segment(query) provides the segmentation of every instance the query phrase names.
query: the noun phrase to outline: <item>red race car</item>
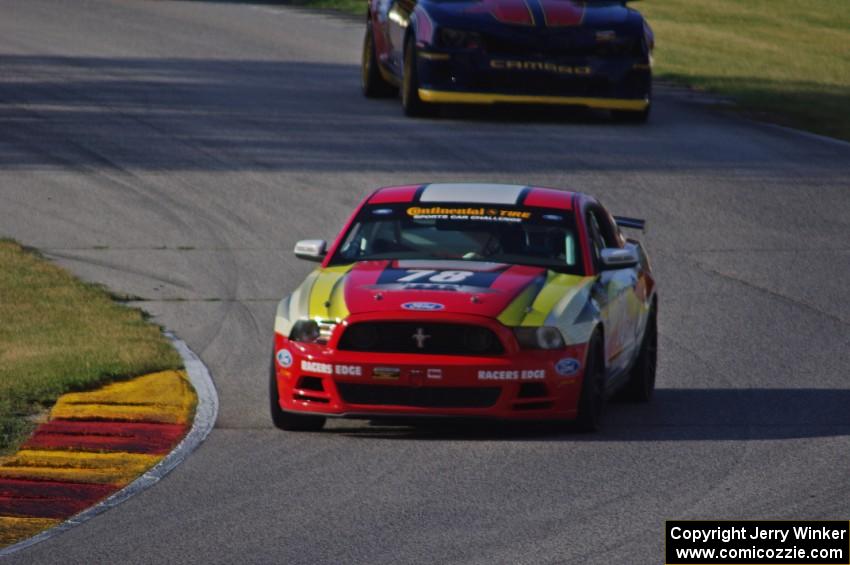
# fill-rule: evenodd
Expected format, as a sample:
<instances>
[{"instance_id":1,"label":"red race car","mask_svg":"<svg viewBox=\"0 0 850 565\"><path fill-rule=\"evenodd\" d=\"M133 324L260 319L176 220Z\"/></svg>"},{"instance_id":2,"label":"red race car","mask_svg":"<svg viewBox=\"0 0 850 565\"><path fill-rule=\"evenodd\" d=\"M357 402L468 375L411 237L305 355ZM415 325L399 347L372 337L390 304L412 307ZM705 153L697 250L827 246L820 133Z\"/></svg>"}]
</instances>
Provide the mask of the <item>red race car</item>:
<instances>
[{"instance_id":1,"label":"red race car","mask_svg":"<svg viewBox=\"0 0 850 565\"><path fill-rule=\"evenodd\" d=\"M622 235L619 227L643 228L642 220L612 217L593 197L581 193L519 185L463 184L429 184L380 188L365 199L328 249L324 240L300 240L294 249L297 257L321 263L292 294L277 306L270 380L271 414L276 427L288 430L317 430L328 416L362 418L415 416L493 417L503 419L575 420L581 430L598 430L607 397L618 391L634 400L649 401L654 388L657 344L657 296L649 262L641 244Z\"/></svg>"}]
</instances>

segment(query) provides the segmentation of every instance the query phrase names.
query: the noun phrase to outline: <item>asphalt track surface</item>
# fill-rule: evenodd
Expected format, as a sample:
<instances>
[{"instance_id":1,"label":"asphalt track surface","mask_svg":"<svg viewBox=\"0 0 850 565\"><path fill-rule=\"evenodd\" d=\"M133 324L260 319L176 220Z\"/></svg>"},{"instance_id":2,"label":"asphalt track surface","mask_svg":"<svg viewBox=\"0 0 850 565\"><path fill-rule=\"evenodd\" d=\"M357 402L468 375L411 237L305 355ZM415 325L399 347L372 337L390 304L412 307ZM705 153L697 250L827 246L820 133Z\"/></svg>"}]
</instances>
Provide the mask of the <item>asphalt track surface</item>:
<instances>
[{"instance_id":1,"label":"asphalt track surface","mask_svg":"<svg viewBox=\"0 0 850 565\"><path fill-rule=\"evenodd\" d=\"M368 101L357 92L361 24L278 7L223 2L9 0L0 2L0 233L37 247L80 275L125 294L188 342L210 367L222 401L217 426L206 443L160 484L83 525L13 556L9 563L144 563L157 562L272 563L661 563L663 520L678 518L847 518L850 457L850 300L850 148L726 117L662 92L648 127L619 126L597 116L509 110L454 112L435 120L405 120L396 100ZM370 426L366 421L333 421L323 433L288 434L272 429L267 412L266 384L275 301L298 283L312 267L290 254L296 239L333 236L352 207L375 186L428 180L499 181L573 187L597 194L614 212L648 218L646 238L660 282L660 354L657 397L650 406L611 404L605 432L590 436L536 428Z\"/></svg>"}]
</instances>

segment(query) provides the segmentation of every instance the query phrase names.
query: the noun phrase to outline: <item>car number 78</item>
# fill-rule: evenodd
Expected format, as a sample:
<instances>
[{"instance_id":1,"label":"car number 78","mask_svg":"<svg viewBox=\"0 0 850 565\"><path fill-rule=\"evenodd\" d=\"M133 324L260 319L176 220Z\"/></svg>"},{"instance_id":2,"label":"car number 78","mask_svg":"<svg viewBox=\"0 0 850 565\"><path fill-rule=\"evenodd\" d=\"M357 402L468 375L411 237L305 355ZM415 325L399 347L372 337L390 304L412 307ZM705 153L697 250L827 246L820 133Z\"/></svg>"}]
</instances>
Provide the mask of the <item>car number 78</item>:
<instances>
[{"instance_id":1,"label":"car number 78","mask_svg":"<svg viewBox=\"0 0 850 565\"><path fill-rule=\"evenodd\" d=\"M449 270L445 271L425 270L408 270L406 275L398 279L398 282L411 282L425 280L437 283L456 283L461 282L474 275L474 273L469 271L457 271Z\"/></svg>"}]
</instances>

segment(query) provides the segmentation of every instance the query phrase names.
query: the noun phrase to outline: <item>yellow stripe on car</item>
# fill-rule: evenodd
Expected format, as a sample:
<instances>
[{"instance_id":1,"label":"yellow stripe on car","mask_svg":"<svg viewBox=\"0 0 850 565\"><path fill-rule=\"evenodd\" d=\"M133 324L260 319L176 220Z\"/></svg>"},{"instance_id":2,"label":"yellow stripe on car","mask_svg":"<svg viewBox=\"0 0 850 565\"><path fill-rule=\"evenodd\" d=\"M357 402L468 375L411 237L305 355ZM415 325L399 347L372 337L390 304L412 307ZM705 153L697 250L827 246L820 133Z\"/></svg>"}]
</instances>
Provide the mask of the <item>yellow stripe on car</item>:
<instances>
[{"instance_id":1,"label":"yellow stripe on car","mask_svg":"<svg viewBox=\"0 0 850 565\"><path fill-rule=\"evenodd\" d=\"M354 264L345 265L325 268L320 271L311 291L308 316L312 318L331 319L344 319L350 314L345 302L343 292L343 277L353 268Z\"/></svg>"},{"instance_id":2,"label":"yellow stripe on car","mask_svg":"<svg viewBox=\"0 0 850 565\"><path fill-rule=\"evenodd\" d=\"M566 304L575 296L584 285L590 283L595 278L576 275L554 273L550 271L545 285L535 298L530 310L519 325L526 326L540 326L545 324L547 318L559 304Z\"/></svg>"},{"instance_id":3,"label":"yellow stripe on car","mask_svg":"<svg viewBox=\"0 0 850 565\"><path fill-rule=\"evenodd\" d=\"M434 103L465 104L490 104L499 103L522 104L545 104L582 106L599 109L637 111L644 111L649 105L648 99L627 99L533 95L522 95L490 93L440 91L426 89L419 89L418 93L421 100L425 102Z\"/></svg>"}]
</instances>

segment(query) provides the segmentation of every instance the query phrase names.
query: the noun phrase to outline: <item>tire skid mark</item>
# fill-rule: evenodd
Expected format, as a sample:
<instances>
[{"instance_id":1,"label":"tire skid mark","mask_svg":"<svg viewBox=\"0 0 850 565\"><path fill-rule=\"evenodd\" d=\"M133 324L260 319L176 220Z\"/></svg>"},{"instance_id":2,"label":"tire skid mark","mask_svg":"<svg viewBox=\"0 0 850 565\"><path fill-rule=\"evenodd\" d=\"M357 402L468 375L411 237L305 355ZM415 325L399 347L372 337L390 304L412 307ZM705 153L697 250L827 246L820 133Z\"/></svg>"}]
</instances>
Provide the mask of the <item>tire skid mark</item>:
<instances>
[{"instance_id":1,"label":"tire skid mark","mask_svg":"<svg viewBox=\"0 0 850 565\"><path fill-rule=\"evenodd\" d=\"M197 399L184 371L162 371L107 385L95 391L62 395L52 409L49 421L41 424L18 452L0 460L0 547L18 542L73 516L91 507L127 485L161 461L183 438L190 427Z\"/></svg>"}]
</instances>

